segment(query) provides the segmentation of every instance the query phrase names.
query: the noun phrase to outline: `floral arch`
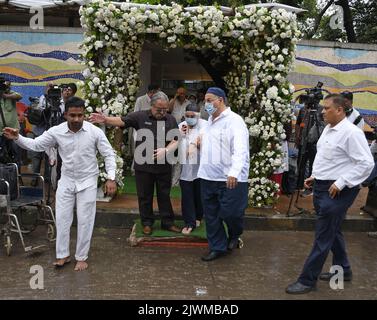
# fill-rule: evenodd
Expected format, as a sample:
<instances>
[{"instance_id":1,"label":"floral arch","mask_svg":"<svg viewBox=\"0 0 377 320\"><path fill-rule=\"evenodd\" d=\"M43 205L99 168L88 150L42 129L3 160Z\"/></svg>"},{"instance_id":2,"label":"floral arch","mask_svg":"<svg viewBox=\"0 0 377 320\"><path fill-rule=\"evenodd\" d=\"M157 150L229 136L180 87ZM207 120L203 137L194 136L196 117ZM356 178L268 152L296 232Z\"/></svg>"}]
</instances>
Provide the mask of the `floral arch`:
<instances>
[{"instance_id":1,"label":"floral arch","mask_svg":"<svg viewBox=\"0 0 377 320\"><path fill-rule=\"evenodd\" d=\"M229 104L233 110L245 118L251 137L250 187L249 192L250 204L257 207L274 204L279 185L268 179L274 170L281 165L282 154L280 140L285 136L283 124L291 119L290 103L294 87L286 79L294 61L296 44L299 36L295 13L280 9L273 9L251 5L234 9L219 7L196 7L186 8L174 3L170 6L157 6L126 3L115 3L95 0L80 8L81 23L85 31L85 37L82 45L85 82L82 83L88 112L95 110L111 115L124 115L133 109L140 83L139 72L141 51L145 40L158 42L165 48L209 49L219 52L227 50L231 69L224 79L228 90ZM107 137L113 140L111 130ZM250 103L253 97L257 104ZM122 173L118 172L117 177L121 177Z\"/></svg>"}]
</instances>

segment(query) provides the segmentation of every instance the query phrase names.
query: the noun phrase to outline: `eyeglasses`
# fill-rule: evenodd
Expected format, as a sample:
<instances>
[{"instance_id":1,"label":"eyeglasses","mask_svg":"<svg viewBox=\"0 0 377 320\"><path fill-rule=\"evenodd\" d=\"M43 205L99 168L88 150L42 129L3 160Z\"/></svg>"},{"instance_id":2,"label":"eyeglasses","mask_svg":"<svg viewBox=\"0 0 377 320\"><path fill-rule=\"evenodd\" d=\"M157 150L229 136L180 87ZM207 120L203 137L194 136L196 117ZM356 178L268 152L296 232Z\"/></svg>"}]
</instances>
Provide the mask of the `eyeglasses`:
<instances>
[{"instance_id":1,"label":"eyeglasses","mask_svg":"<svg viewBox=\"0 0 377 320\"><path fill-rule=\"evenodd\" d=\"M165 113L169 110L167 108L161 109L163 108L154 108L155 111L159 113Z\"/></svg>"},{"instance_id":2,"label":"eyeglasses","mask_svg":"<svg viewBox=\"0 0 377 320\"><path fill-rule=\"evenodd\" d=\"M214 99L205 99L205 102L212 103L215 101L220 99L221 98L216 98Z\"/></svg>"}]
</instances>

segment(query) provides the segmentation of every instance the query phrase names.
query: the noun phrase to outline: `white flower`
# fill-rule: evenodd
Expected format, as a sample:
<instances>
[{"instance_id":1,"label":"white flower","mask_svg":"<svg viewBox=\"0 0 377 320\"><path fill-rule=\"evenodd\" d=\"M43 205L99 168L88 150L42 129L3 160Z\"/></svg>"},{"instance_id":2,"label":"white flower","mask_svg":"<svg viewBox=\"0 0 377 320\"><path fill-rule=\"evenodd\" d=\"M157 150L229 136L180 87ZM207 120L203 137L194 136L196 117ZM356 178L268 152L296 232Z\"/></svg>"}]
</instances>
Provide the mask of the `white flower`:
<instances>
[{"instance_id":1,"label":"white flower","mask_svg":"<svg viewBox=\"0 0 377 320\"><path fill-rule=\"evenodd\" d=\"M91 75L90 69L89 68L85 68L87 69L84 69L82 73L84 77L85 78L89 78Z\"/></svg>"},{"instance_id":2,"label":"white flower","mask_svg":"<svg viewBox=\"0 0 377 320\"><path fill-rule=\"evenodd\" d=\"M267 90L266 95L267 93L267 98L270 99L276 99L278 96L278 88L275 86L273 86Z\"/></svg>"},{"instance_id":3,"label":"white flower","mask_svg":"<svg viewBox=\"0 0 377 320\"><path fill-rule=\"evenodd\" d=\"M94 85L98 86L101 82L101 81L98 77L94 77L92 81Z\"/></svg>"},{"instance_id":4,"label":"white flower","mask_svg":"<svg viewBox=\"0 0 377 320\"><path fill-rule=\"evenodd\" d=\"M104 45L102 41L96 41L94 44L95 49L98 50L98 49L103 47Z\"/></svg>"}]
</instances>

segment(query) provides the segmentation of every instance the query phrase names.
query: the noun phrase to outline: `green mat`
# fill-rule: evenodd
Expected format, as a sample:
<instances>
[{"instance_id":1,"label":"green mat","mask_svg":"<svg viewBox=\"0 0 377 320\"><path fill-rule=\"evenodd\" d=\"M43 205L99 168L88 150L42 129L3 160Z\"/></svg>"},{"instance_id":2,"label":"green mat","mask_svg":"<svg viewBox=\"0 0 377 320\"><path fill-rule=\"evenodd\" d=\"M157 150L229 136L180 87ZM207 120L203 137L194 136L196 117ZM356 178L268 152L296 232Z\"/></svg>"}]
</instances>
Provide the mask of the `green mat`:
<instances>
[{"instance_id":1,"label":"green mat","mask_svg":"<svg viewBox=\"0 0 377 320\"><path fill-rule=\"evenodd\" d=\"M135 176L133 176L129 174L127 174L124 179L124 185L121 191L121 193L132 194L137 194L136 187ZM170 197L173 198L181 198L181 191L179 186L175 187L172 187L171 190ZM156 196L156 190L154 193L154 196Z\"/></svg>"},{"instance_id":2,"label":"green mat","mask_svg":"<svg viewBox=\"0 0 377 320\"><path fill-rule=\"evenodd\" d=\"M156 220L153 226L153 231L152 235L148 236L144 235L142 231L142 227L140 219L138 219L134 221L136 225L136 236L137 238L144 237L171 237L175 238L180 237L184 238L187 237L195 237L203 239L206 239L206 235L205 224L203 221L201 225L193 230L190 235L184 235L181 233L176 233L161 229L161 224L160 220ZM176 220L178 221L175 221L175 225L182 228L184 227L184 221L180 220Z\"/></svg>"}]
</instances>

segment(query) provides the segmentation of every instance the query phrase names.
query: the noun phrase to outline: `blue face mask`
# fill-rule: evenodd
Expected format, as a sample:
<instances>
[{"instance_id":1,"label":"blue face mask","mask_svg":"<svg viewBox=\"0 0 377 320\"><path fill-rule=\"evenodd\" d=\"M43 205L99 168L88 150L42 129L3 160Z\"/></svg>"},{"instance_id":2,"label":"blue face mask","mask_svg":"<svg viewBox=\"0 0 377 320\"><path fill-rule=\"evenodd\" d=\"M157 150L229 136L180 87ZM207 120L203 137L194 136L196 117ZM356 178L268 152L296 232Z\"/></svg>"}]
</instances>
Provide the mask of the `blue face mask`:
<instances>
[{"instance_id":1,"label":"blue face mask","mask_svg":"<svg viewBox=\"0 0 377 320\"><path fill-rule=\"evenodd\" d=\"M197 124L197 120L199 119L196 118L186 118L186 120L185 118L186 122L188 125L193 127L194 126Z\"/></svg>"},{"instance_id":2,"label":"blue face mask","mask_svg":"<svg viewBox=\"0 0 377 320\"><path fill-rule=\"evenodd\" d=\"M205 105L205 109L208 114L211 115L215 113L217 109L214 107L213 103L206 102Z\"/></svg>"}]
</instances>

